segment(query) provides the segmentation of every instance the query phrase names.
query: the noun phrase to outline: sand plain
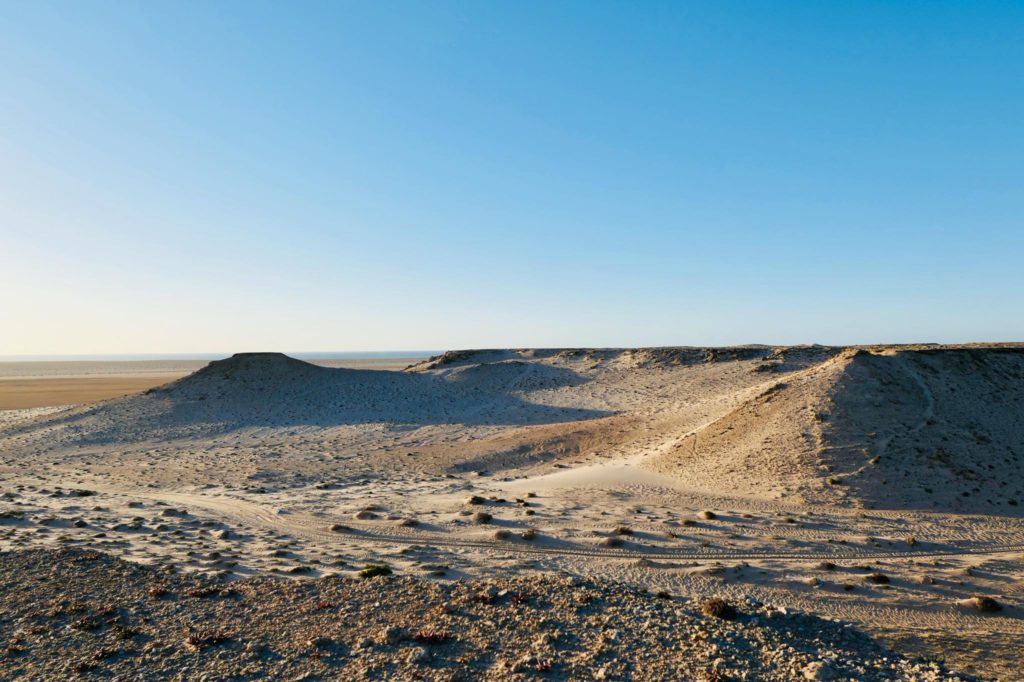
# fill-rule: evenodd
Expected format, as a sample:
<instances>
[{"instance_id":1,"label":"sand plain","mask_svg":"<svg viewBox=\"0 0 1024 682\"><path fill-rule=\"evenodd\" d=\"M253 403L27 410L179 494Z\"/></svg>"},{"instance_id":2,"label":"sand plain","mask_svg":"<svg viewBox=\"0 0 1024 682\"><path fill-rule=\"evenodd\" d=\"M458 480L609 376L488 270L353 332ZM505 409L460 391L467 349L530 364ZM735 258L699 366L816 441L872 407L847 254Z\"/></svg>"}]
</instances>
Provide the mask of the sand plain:
<instances>
[{"instance_id":1,"label":"sand plain","mask_svg":"<svg viewBox=\"0 0 1024 682\"><path fill-rule=\"evenodd\" d=\"M90 405L0 411L0 549L81 548L228 580L271 574L296 578L355 575L368 562L434 581L557 574L617 581L697 602L713 594L740 603L764 603L853 624L903 651L942 659L953 668L987 679L1019 679L1024 630L1024 419L1024 348L1010 344L960 346L786 347L454 351L398 372L324 367L273 354L241 354L144 393Z\"/></svg>"}]
</instances>

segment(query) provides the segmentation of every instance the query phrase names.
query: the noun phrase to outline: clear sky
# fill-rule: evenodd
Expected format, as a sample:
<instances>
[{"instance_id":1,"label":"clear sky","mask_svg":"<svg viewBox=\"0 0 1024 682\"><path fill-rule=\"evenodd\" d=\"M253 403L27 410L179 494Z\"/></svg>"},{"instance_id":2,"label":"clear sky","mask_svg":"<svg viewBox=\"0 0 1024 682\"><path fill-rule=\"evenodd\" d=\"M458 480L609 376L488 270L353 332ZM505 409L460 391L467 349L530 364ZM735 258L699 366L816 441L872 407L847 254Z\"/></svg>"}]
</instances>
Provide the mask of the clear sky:
<instances>
[{"instance_id":1,"label":"clear sky","mask_svg":"<svg viewBox=\"0 0 1024 682\"><path fill-rule=\"evenodd\" d=\"M274 2L0 2L0 7L0 354L375 350L518 346L597 346L816 342L1024 340L1024 2Z\"/></svg>"}]
</instances>

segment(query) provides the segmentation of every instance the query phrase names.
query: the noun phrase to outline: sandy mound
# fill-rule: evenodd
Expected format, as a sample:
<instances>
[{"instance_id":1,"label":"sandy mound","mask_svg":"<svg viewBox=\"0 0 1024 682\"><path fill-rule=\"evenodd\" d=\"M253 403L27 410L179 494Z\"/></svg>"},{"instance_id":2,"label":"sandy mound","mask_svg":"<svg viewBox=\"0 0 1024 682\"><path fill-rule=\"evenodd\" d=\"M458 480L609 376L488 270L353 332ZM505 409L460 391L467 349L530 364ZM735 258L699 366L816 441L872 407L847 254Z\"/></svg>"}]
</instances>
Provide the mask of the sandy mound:
<instances>
[{"instance_id":1,"label":"sandy mound","mask_svg":"<svg viewBox=\"0 0 1024 682\"><path fill-rule=\"evenodd\" d=\"M652 467L701 488L771 499L790 494L809 501L841 502L847 500L874 507L911 508L1013 513L1024 500L1024 484L1019 475L1024 456L1024 352L1015 348L850 350L805 371L781 375L778 382L724 417L686 437L668 452L650 462Z\"/></svg>"},{"instance_id":2,"label":"sandy mound","mask_svg":"<svg viewBox=\"0 0 1024 682\"><path fill-rule=\"evenodd\" d=\"M606 411L569 408L557 408L526 402L514 393L521 379L554 387L579 381L572 372L551 368L535 373L533 366L515 362L474 365L440 373L358 370L317 366L277 353L242 353L211 364L187 377L142 394L66 411L55 417L47 417L20 427L26 433L46 434L53 444L92 443L208 437L247 428L280 428L304 426L321 428L365 424L459 424L463 425L540 424L582 420L608 415Z\"/></svg>"}]
</instances>

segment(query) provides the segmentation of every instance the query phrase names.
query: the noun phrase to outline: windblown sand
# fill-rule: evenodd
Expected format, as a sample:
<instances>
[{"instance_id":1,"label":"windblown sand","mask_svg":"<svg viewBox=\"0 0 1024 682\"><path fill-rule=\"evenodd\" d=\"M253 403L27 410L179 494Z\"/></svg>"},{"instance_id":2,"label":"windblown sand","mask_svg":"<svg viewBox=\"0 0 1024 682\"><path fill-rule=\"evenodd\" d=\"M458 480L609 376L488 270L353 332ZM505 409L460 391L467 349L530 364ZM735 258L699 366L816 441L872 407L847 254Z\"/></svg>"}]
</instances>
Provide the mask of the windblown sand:
<instances>
[{"instance_id":1,"label":"windblown sand","mask_svg":"<svg viewBox=\"0 0 1024 682\"><path fill-rule=\"evenodd\" d=\"M445 584L461 578L528 579L558 573L667 592L680 604L720 596L735 604L758 603L851 623L904 652L942 659L952 668L986 678L1019 679L1024 626L1024 475L1024 348L1003 346L821 347L690 349L469 351L450 353L400 372L325 368L273 354L240 355L148 392L93 405L0 411L0 548L81 548L228 581L257 575L353 577L366 562Z\"/></svg>"}]
</instances>

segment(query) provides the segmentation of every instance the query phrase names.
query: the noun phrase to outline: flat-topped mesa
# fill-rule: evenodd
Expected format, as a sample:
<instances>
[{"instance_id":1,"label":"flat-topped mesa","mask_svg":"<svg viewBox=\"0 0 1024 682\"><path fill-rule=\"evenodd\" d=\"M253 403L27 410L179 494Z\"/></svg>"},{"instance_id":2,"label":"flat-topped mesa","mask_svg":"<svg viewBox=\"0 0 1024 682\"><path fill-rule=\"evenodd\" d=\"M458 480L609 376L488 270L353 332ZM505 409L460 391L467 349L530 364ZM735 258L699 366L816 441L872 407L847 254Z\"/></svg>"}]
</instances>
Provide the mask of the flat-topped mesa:
<instances>
[{"instance_id":1,"label":"flat-topped mesa","mask_svg":"<svg viewBox=\"0 0 1024 682\"><path fill-rule=\"evenodd\" d=\"M332 372L332 370L305 362L278 352L246 352L235 354L228 358L213 361L193 374L158 389L154 389L156 392L182 390L190 387L207 386L213 383L261 384L309 380L310 378Z\"/></svg>"},{"instance_id":2,"label":"flat-topped mesa","mask_svg":"<svg viewBox=\"0 0 1024 682\"><path fill-rule=\"evenodd\" d=\"M266 367L311 366L310 364L292 357L280 352L241 352L224 359L211 362L207 367L221 369L255 369Z\"/></svg>"}]
</instances>

